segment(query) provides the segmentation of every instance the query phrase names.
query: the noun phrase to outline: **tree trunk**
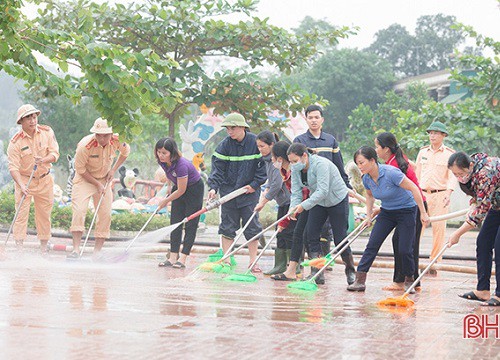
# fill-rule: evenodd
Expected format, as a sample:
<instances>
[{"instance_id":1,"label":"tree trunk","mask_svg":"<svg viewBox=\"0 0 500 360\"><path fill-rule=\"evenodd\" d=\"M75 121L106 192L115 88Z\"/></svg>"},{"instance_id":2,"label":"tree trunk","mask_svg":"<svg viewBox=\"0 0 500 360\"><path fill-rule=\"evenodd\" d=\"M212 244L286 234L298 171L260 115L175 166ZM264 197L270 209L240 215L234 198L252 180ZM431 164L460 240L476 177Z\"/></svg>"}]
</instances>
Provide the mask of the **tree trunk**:
<instances>
[{"instance_id":1,"label":"tree trunk","mask_svg":"<svg viewBox=\"0 0 500 360\"><path fill-rule=\"evenodd\" d=\"M166 116L168 120L168 134L171 138L175 139L175 112L171 112L173 113L167 113Z\"/></svg>"}]
</instances>

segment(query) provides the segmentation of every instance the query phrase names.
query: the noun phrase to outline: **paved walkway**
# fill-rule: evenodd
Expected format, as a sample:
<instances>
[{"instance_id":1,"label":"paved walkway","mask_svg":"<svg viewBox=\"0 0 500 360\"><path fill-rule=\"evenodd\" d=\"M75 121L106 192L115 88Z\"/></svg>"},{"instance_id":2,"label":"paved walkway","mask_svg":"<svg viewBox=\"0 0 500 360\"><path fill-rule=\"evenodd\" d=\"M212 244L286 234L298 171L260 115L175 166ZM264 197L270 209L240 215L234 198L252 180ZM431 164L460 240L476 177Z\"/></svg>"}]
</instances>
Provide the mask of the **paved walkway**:
<instances>
[{"instance_id":1,"label":"paved walkway","mask_svg":"<svg viewBox=\"0 0 500 360\"><path fill-rule=\"evenodd\" d=\"M186 270L157 268L156 264L162 255L129 258L126 262L111 264L96 264L89 261L67 262L62 253L52 252L47 260L30 251L19 257L9 248L8 259L0 263L0 359L222 359L299 359L399 359L498 358L500 343L492 331L487 339L463 339L463 318L469 314L486 315L491 322L500 313L498 309L481 307L478 302L462 300L456 295L475 288L475 275L440 271L436 277L425 277L421 293L412 296L416 304L410 309L381 309L376 306L377 301L398 294L381 290L392 279L392 269L373 268L370 272L365 293L347 293L343 266L337 264L327 275L327 283L316 293L295 294L288 291L285 284L275 282L261 275L257 283L236 283L224 281L220 274L189 273L206 258L206 254L194 253ZM450 254L474 255L474 234L470 234L461 242L461 246L449 250ZM238 256L238 271L243 272L248 259ZM361 237L352 247L362 251L367 240ZM264 256L261 267L272 267L272 257ZM215 229L210 228L200 238L214 237ZM430 246L424 238L422 253L428 253ZM471 262L454 261L450 263L474 266ZM381 251L391 251L388 242ZM69 243L69 239L56 239L60 243ZM0 234L0 242L5 241L5 234ZM124 246L116 242L113 247Z\"/></svg>"}]
</instances>

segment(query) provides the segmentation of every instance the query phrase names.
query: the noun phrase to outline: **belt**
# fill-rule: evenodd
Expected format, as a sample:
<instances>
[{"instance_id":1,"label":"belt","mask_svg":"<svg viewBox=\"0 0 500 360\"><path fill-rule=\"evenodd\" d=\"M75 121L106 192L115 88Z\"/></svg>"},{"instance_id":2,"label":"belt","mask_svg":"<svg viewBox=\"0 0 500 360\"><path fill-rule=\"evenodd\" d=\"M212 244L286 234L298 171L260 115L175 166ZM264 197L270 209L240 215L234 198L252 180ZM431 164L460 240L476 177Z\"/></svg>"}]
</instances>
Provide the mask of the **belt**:
<instances>
[{"instance_id":1,"label":"belt","mask_svg":"<svg viewBox=\"0 0 500 360\"><path fill-rule=\"evenodd\" d=\"M447 190L445 189L434 190L426 189L428 190L423 190L424 192L431 193L431 194L434 193L445 191Z\"/></svg>"},{"instance_id":2,"label":"belt","mask_svg":"<svg viewBox=\"0 0 500 360\"><path fill-rule=\"evenodd\" d=\"M50 174L50 169L47 173L43 174L42 175L37 177L35 176L33 176L33 179L41 179ZM21 174L22 176L27 177L28 177L29 179L30 175L27 175Z\"/></svg>"}]
</instances>

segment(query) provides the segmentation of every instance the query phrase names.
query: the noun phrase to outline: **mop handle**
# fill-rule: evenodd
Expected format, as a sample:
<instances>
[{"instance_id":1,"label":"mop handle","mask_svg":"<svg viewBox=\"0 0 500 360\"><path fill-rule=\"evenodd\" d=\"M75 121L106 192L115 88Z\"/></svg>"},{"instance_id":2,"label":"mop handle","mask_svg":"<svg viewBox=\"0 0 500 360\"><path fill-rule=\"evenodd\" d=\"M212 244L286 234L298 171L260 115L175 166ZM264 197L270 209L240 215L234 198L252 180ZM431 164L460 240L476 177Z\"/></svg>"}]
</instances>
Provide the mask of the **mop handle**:
<instances>
[{"instance_id":1,"label":"mop handle","mask_svg":"<svg viewBox=\"0 0 500 360\"><path fill-rule=\"evenodd\" d=\"M448 247L448 246L447 242L436 256L427 266L421 273L419 276L405 292L402 296L403 297L404 297L410 294L410 293L415 287L418 283L429 270L434 263L441 257Z\"/></svg>"},{"instance_id":2,"label":"mop handle","mask_svg":"<svg viewBox=\"0 0 500 360\"><path fill-rule=\"evenodd\" d=\"M241 188L237 189L226 195L217 200L214 200L207 204L206 208L207 210L211 210L241 195L245 194L248 190L245 186Z\"/></svg>"},{"instance_id":3,"label":"mop handle","mask_svg":"<svg viewBox=\"0 0 500 360\"><path fill-rule=\"evenodd\" d=\"M13 226L17 218L22 205L27 195L23 193L18 206L15 213L14 217L8 232L7 237L4 243L4 245L6 245L8 241L13 228ZM29 188L29 186L34 176L34 174L37 168L37 164L35 164L33 168L26 186L27 187Z\"/></svg>"},{"instance_id":4,"label":"mop handle","mask_svg":"<svg viewBox=\"0 0 500 360\"><path fill-rule=\"evenodd\" d=\"M109 181L106 181L104 188L104 192L101 195L98 203L96 208L95 209L93 217L88 231L86 235L86 237L79 255L79 257L81 257L84 251L84 249L87 243L90 233L92 229L97 216L97 214L105 194Z\"/></svg>"},{"instance_id":5,"label":"mop handle","mask_svg":"<svg viewBox=\"0 0 500 360\"><path fill-rule=\"evenodd\" d=\"M363 222L364 223L360 224L356 230L360 229L359 230L356 235L354 235L352 239L349 240L345 246L344 246L330 259L327 262L313 277L309 279L311 282L315 280L321 273L325 271L325 269L349 247L361 234L368 226ZM376 219L377 215L371 220L372 222ZM351 234L355 232L353 230L353 232Z\"/></svg>"},{"instance_id":6,"label":"mop handle","mask_svg":"<svg viewBox=\"0 0 500 360\"><path fill-rule=\"evenodd\" d=\"M231 245L226 252L227 253L229 253L235 246L237 242L244 233L244 232L251 222L254 217L256 216L257 212L254 211L251 216L247 222L241 230L237 235L233 241Z\"/></svg>"},{"instance_id":7,"label":"mop handle","mask_svg":"<svg viewBox=\"0 0 500 360\"><path fill-rule=\"evenodd\" d=\"M450 219L464 215L468 213L469 209L464 209L455 212L437 216L430 217L429 220L431 222L441 221Z\"/></svg>"},{"instance_id":8,"label":"mop handle","mask_svg":"<svg viewBox=\"0 0 500 360\"><path fill-rule=\"evenodd\" d=\"M279 232L276 230L273 234L271 238L266 244L255 260L251 263L248 269L250 269L247 271L251 271L251 270L256 264L262 256L269 246L274 240L277 236Z\"/></svg>"},{"instance_id":9,"label":"mop handle","mask_svg":"<svg viewBox=\"0 0 500 360\"><path fill-rule=\"evenodd\" d=\"M126 246L125 252L127 252L135 241L140 235L144 230L153 218L157 213L158 209L156 209L151 215L146 222L133 239L127 247Z\"/></svg>"},{"instance_id":10,"label":"mop handle","mask_svg":"<svg viewBox=\"0 0 500 360\"><path fill-rule=\"evenodd\" d=\"M358 225L356 229L355 229L348 235L328 253L327 256L330 255L331 257L335 251L343 246L350 238L354 236L356 237L359 235L356 233L360 232L364 231L364 230L366 227L364 222L362 222L362 223Z\"/></svg>"},{"instance_id":11,"label":"mop handle","mask_svg":"<svg viewBox=\"0 0 500 360\"><path fill-rule=\"evenodd\" d=\"M232 251L224 255L218 262L222 262L223 261L240 250L245 246L251 242L257 240L263 234L267 231L269 230L281 221L292 214L293 214L293 211L288 211L290 212L284 215L284 216L277 220L259 233L239 246L239 247Z\"/></svg>"},{"instance_id":12,"label":"mop handle","mask_svg":"<svg viewBox=\"0 0 500 360\"><path fill-rule=\"evenodd\" d=\"M366 204L366 199L365 197L350 189L349 188L348 192L350 196L355 198L359 201L364 204Z\"/></svg>"},{"instance_id":13,"label":"mop handle","mask_svg":"<svg viewBox=\"0 0 500 360\"><path fill-rule=\"evenodd\" d=\"M182 222L185 223L197 217L206 212L216 208L229 201L247 192L247 188L240 188L226 195L218 200L215 200L206 205L206 206L193 214L184 219Z\"/></svg>"}]
</instances>

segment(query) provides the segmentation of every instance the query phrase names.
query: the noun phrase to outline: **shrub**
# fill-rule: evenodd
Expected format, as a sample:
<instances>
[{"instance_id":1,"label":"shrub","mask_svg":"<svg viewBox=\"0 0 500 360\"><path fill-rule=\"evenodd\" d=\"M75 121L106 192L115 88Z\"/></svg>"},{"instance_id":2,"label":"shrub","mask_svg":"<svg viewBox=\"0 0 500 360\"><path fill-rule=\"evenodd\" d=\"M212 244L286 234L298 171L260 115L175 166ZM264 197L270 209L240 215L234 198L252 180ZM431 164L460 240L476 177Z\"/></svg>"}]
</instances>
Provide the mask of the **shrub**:
<instances>
[{"instance_id":1,"label":"shrub","mask_svg":"<svg viewBox=\"0 0 500 360\"><path fill-rule=\"evenodd\" d=\"M139 231L151 214L138 214L124 213L122 214L116 214L112 215L111 230ZM10 226L15 214L15 203L14 194L6 192L0 192L0 207L3 211L0 211L0 224ZM72 214L71 206L60 207L54 204L51 216L52 224L52 228L67 230L71 227ZM158 215L152 219L145 230L154 230L169 225L169 220L166 216ZM31 206L28 224L28 228L35 228L34 213L34 206ZM88 211L86 215L85 224L87 229L90 225L93 215L92 211Z\"/></svg>"}]
</instances>

